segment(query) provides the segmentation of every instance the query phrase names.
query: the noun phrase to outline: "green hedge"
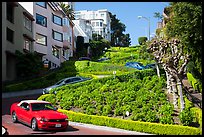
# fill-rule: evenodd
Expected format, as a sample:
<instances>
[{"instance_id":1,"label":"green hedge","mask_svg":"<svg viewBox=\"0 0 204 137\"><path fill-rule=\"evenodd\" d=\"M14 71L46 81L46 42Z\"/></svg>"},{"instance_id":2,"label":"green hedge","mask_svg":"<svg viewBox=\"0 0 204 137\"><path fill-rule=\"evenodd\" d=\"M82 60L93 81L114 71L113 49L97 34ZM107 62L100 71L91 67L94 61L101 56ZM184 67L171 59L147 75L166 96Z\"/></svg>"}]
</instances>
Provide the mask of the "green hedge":
<instances>
[{"instance_id":1,"label":"green hedge","mask_svg":"<svg viewBox=\"0 0 204 137\"><path fill-rule=\"evenodd\" d=\"M193 113L194 114L195 122L199 123L200 126L198 127L202 129L202 109L195 107L194 107L190 109Z\"/></svg>"},{"instance_id":2,"label":"green hedge","mask_svg":"<svg viewBox=\"0 0 204 137\"><path fill-rule=\"evenodd\" d=\"M156 123L144 122L134 121L121 119L108 117L104 116L87 115L87 114L72 112L74 111L70 111L59 109L57 110L67 115L70 121L85 123L103 126L105 126L117 128L134 131L160 135L202 135L202 130L197 128L185 126L176 125L160 124Z\"/></svg>"}]
</instances>

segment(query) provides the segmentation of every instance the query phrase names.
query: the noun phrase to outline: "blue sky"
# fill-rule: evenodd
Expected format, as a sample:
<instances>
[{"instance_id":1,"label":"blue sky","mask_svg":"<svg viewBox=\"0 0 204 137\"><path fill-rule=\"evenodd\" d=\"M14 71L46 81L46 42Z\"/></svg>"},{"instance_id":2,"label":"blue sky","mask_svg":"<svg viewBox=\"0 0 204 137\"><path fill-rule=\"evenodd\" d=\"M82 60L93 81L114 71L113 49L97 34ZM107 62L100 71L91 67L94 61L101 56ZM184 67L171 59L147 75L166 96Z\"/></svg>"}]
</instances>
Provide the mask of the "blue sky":
<instances>
[{"instance_id":1,"label":"blue sky","mask_svg":"<svg viewBox=\"0 0 204 137\"><path fill-rule=\"evenodd\" d=\"M81 10L93 10L106 9L111 12L111 13L116 15L116 19L117 17L126 27L126 31L123 33L125 34L129 33L130 35L131 41L131 45L135 45L138 44L138 37L144 36L148 37L148 21L143 18L138 20L138 16L142 16L145 17L150 18L150 33L151 35L155 34L155 29L156 31L158 19L154 17L154 13L159 11L161 15L162 14L164 7L168 6L169 2L75 2L75 9L76 11Z\"/></svg>"}]
</instances>

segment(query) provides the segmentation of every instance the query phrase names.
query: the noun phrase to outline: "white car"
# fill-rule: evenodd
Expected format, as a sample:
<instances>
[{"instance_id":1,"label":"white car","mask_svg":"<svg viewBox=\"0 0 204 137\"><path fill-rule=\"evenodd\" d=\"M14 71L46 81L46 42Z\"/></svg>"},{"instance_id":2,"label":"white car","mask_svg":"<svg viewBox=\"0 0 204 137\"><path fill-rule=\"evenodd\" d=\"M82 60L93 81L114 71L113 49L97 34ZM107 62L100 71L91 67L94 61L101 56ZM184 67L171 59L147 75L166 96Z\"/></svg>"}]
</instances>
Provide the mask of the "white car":
<instances>
[{"instance_id":1,"label":"white car","mask_svg":"<svg viewBox=\"0 0 204 137\"><path fill-rule=\"evenodd\" d=\"M61 80L55 84L46 88L43 89L43 94L48 94L51 89L62 86L67 84L71 84L84 81L91 79L89 78L79 77L75 76L77 77L71 77L65 78Z\"/></svg>"}]
</instances>

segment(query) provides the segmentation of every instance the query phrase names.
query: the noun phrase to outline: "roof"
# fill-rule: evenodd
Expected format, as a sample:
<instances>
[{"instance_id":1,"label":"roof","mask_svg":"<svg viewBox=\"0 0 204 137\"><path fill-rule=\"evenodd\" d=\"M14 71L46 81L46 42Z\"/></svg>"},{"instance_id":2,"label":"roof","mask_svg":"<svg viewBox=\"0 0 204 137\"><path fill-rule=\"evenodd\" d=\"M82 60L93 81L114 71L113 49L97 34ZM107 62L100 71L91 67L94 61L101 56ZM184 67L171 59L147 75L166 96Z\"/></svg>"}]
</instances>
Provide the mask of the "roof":
<instances>
[{"instance_id":1,"label":"roof","mask_svg":"<svg viewBox=\"0 0 204 137\"><path fill-rule=\"evenodd\" d=\"M18 102L18 106L19 106L23 103L25 102L29 104L32 103L50 103L50 102L39 100L22 100L19 104Z\"/></svg>"}]
</instances>

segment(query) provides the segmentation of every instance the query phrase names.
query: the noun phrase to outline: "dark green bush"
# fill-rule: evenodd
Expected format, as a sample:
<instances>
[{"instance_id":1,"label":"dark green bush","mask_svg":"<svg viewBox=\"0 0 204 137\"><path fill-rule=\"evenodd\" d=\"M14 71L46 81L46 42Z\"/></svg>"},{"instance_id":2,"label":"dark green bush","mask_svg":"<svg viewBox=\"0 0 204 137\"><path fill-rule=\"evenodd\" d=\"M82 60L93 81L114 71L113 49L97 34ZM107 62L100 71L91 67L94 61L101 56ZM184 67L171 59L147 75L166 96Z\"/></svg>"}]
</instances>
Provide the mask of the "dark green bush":
<instances>
[{"instance_id":1,"label":"dark green bush","mask_svg":"<svg viewBox=\"0 0 204 137\"><path fill-rule=\"evenodd\" d=\"M138 43L141 45L145 44L146 40L147 42L147 37L139 37L138 39Z\"/></svg>"},{"instance_id":2,"label":"dark green bush","mask_svg":"<svg viewBox=\"0 0 204 137\"><path fill-rule=\"evenodd\" d=\"M183 109L183 110L181 113L180 111L179 118L181 122L184 126L188 126L192 124L193 120L193 115L192 111L189 110L191 109L185 109L187 108Z\"/></svg>"}]
</instances>

